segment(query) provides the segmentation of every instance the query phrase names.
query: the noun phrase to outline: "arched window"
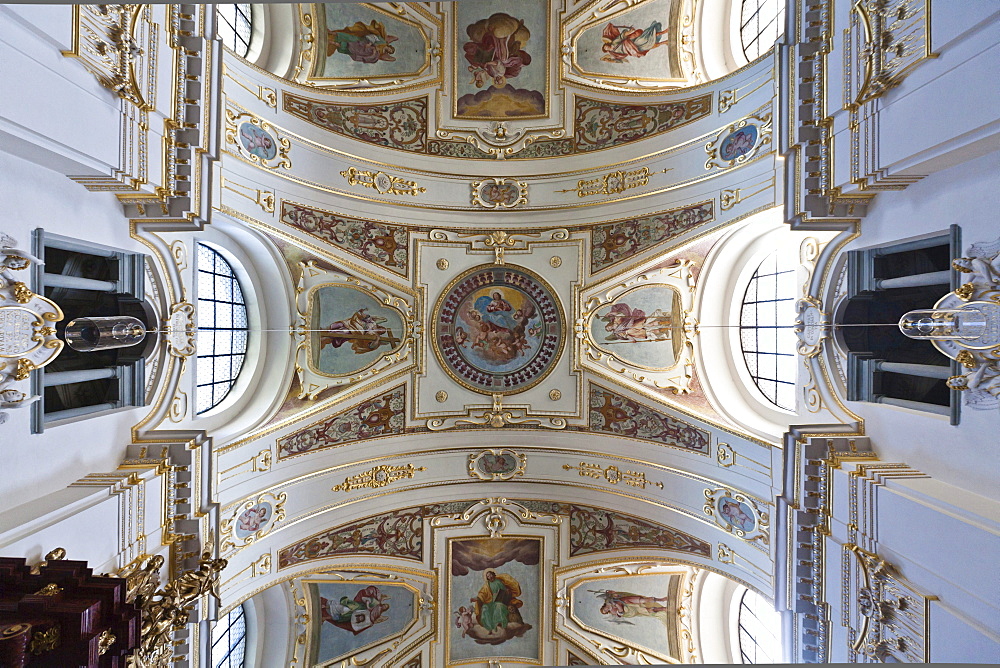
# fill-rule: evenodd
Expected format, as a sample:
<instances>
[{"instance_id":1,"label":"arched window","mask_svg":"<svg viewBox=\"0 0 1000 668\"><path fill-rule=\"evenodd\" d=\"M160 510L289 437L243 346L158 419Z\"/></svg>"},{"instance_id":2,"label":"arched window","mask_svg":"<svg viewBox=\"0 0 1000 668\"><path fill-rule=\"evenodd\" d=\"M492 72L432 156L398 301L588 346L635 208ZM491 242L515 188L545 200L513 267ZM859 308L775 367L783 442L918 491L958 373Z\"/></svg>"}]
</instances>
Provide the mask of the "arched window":
<instances>
[{"instance_id":1,"label":"arched window","mask_svg":"<svg viewBox=\"0 0 1000 668\"><path fill-rule=\"evenodd\" d=\"M784 31L785 0L743 0L742 4L740 30L745 57L751 62L771 48Z\"/></svg>"},{"instance_id":2,"label":"arched window","mask_svg":"<svg viewBox=\"0 0 1000 668\"><path fill-rule=\"evenodd\" d=\"M740 658L744 664L779 663L783 661L780 637L781 617L768 601L755 592L747 589L741 598L737 617Z\"/></svg>"},{"instance_id":3,"label":"arched window","mask_svg":"<svg viewBox=\"0 0 1000 668\"><path fill-rule=\"evenodd\" d=\"M243 606L237 606L223 619L218 620L212 632L211 664L213 668L243 668L246 645L246 620Z\"/></svg>"},{"instance_id":4,"label":"arched window","mask_svg":"<svg viewBox=\"0 0 1000 668\"><path fill-rule=\"evenodd\" d=\"M216 4L217 23L217 34L224 44L241 57L245 57L249 51L253 26L251 4Z\"/></svg>"},{"instance_id":5,"label":"arched window","mask_svg":"<svg viewBox=\"0 0 1000 668\"><path fill-rule=\"evenodd\" d=\"M197 389L197 413L202 414L219 404L228 394L240 373L247 350L248 328L248 318L243 293L230 264L217 252L207 245L198 243L198 288Z\"/></svg>"},{"instance_id":6,"label":"arched window","mask_svg":"<svg viewBox=\"0 0 1000 668\"><path fill-rule=\"evenodd\" d=\"M759 390L774 404L787 410L795 411L796 349L796 337L794 332L795 266L784 262L785 255L775 251L761 263L750 279L743 298L740 319L740 337L743 356L750 374Z\"/></svg>"}]
</instances>

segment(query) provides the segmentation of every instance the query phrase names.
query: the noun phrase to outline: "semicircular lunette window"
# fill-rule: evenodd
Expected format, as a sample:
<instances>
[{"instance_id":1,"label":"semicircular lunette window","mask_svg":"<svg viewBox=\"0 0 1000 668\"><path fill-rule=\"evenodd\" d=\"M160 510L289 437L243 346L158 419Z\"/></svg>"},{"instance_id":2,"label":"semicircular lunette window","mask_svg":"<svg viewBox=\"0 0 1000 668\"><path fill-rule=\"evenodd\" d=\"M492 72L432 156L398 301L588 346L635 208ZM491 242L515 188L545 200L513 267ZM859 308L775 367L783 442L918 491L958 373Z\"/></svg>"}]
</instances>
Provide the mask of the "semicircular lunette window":
<instances>
[{"instance_id":1,"label":"semicircular lunette window","mask_svg":"<svg viewBox=\"0 0 1000 668\"><path fill-rule=\"evenodd\" d=\"M205 244L198 244L198 333L197 338L197 413L202 414L216 406L228 395L242 368L247 350L248 330L248 319L244 296L230 264L217 252Z\"/></svg>"},{"instance_id":2,"label":"semicircular lunette window","mask_svg":"<svg viewBox=\"0 0 1000 668\"><path fill-rule=\"evenodd\" d=\"M748 283L742 303L740 319L740 337L743 356L751 376L758 389L774 404L786 410L795 411L796 349L796 337L794 332L795 266L783 263L779 252L775 251L761 263Z\"/></svg>"},{"instance_id":3,"label":"semicircular lunette window","mask_svg":"<svg viewBox=\"0 0 1000 668\"><path fill-rule=\"evenodd\" d=\"M249 51L253 29L251 4L216 4L217 33L224 45L231 49L239 56L245 57Z\"/></svg>"},{"instance_id":4,"label":"semicircular lunette window","mask_svg":"<svg viewBox=\"0 0 1000 668\"><path fill-rule=\"evenodd\" d=\"M246 644L246 620L243 606L238 606L228 613L226 617L218 621L212 631L211 667L216 668L243 668Z\"/></svg>"},{"instance_id":5,"label":"semicircular lunette window","mask_svg":"<svg viewBox=\"0 0 1000 668\"><path fill-rule=\"evenodd\" d=\"M740 29L741 39L745 56L749 61L753 61L769 50L784 32L785 0L742 0Z\"/></svg>"},{"instance_id":6,"label":"semicircular lunette window","mask_svg":"<svg viewBox=\"0 0 1000 668\"><path fill-rule=\"evenodd\" d=\"M738 633L740 657L743 664L769 664L782 662L782 648L780 639L781 617L768 601L754 591L747 589L741 598L738 615Z\"/></svg>"}]
</instances>

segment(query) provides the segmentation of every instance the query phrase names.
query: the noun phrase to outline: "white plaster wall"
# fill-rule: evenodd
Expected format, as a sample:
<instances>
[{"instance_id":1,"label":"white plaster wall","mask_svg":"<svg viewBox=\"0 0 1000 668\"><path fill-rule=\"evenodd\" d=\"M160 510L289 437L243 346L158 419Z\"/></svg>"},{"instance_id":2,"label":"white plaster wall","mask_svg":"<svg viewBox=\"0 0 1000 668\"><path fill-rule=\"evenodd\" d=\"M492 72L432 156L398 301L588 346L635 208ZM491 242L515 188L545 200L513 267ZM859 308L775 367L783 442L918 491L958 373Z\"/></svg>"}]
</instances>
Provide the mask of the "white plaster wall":
<instances>
[{"instance_id":1,"label":"white plaster wall","mask_svg":"<svg viewBox=\"0 0 1000 668\"><path fill-rule=\"evenodd\" d=\"M46 428L45 433L32 435L30 431L30 409L10 411L7 423L0 426L0 438L7 461L0 471L0 496L15 504L24 503L60 489L90 473L113 471L122 459L125 446L131 441L130 428L139 421L147 409L136 407L59 426ZM129 237L128 221L121 215L121 207L113 194L90 192L60 174L0 150L0 199L5 203L0 216L0 229L15 237L22 247L30 250L31 231L39 227L53 233L87 240L132 251L142 251L146 248Z\"/></svg>"},{"instance_id":2,"label":"white plaster wall","mask_svg":"<svg viewBox=\"0 0 1000 668\"><path fill-rule=\"evenodd\" d=\"M1000 412L973 410L963 406L960 425L951 427L947 418L896 407L849 401L848 407L865 419L865 430L880 458L886 461L904 462L936 479L991 499L999 499L1000 468L986 458L1000 428ZM963 252L971 243L996 240L1000 235L1000 219L992 195L1000 189L1000 151L991 153L931 175L900 192L882 192L877 196L868 216L861 223L862 236L847 248L862 248L947 229L952 223L961 226Z\"/></svg>"}]
</instances>

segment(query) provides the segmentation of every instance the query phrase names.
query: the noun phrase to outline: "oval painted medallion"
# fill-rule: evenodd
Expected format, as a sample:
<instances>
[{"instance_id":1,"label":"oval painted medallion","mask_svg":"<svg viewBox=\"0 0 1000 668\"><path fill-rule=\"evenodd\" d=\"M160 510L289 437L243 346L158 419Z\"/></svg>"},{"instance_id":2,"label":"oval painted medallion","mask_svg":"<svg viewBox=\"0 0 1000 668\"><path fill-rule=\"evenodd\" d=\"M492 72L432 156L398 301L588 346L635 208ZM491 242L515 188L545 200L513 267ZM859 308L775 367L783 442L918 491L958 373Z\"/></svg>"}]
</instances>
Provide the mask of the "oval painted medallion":
<instances>
[{"instance_id":1,"label":"oval painted medallion","mask_svg":"<svg viewBox=\"0 0 1000 668\"><path fill-rule=\"evenodd\" d=\"M434 311L433 338L438 357L447 372L464 387L486 393L510 394L525 391L540 382L554 367L564 344L564 321L561 307L552 289L541 277L522 267L490 264L473 268L455 280L439 299Z\"/></svg>"},{"instance_id":2,"label":"oval painted medallion","mask_svg":"<svg viewBox=\"0 0 1000 668\"><path fill-rule=\"evenodd\" d=\"M756 125L752 124L749 124L728 134L720 143L719 156L724 161L733 161L747 154L753 149L757 142L758 134L758 129Z\"/></svg>"}]
</instances>

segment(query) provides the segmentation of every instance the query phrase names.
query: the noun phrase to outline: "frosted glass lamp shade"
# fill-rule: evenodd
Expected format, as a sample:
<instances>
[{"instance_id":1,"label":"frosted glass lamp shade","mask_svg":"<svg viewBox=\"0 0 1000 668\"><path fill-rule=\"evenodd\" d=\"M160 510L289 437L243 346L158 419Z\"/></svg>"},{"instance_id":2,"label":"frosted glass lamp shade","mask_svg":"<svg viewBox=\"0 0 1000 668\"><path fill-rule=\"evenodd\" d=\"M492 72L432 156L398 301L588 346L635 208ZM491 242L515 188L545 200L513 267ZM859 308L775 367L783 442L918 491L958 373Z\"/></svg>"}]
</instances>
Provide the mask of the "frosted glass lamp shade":
<instances>
[{"instance_id":1,"label":"frosted glass lamp shade","mask_svg":"<svg viewBox=\"0 0 1000 668\"><path fill-rule=\"evenodd\" d=\"M105 317L91 317L77 318L67 324L65 331L65 342L73 349L79 352L85 352L133 346L141 342L145 338L146 330L142 322L136 318L129 316L109 316Z\"/></svg>"}]
</instances>

